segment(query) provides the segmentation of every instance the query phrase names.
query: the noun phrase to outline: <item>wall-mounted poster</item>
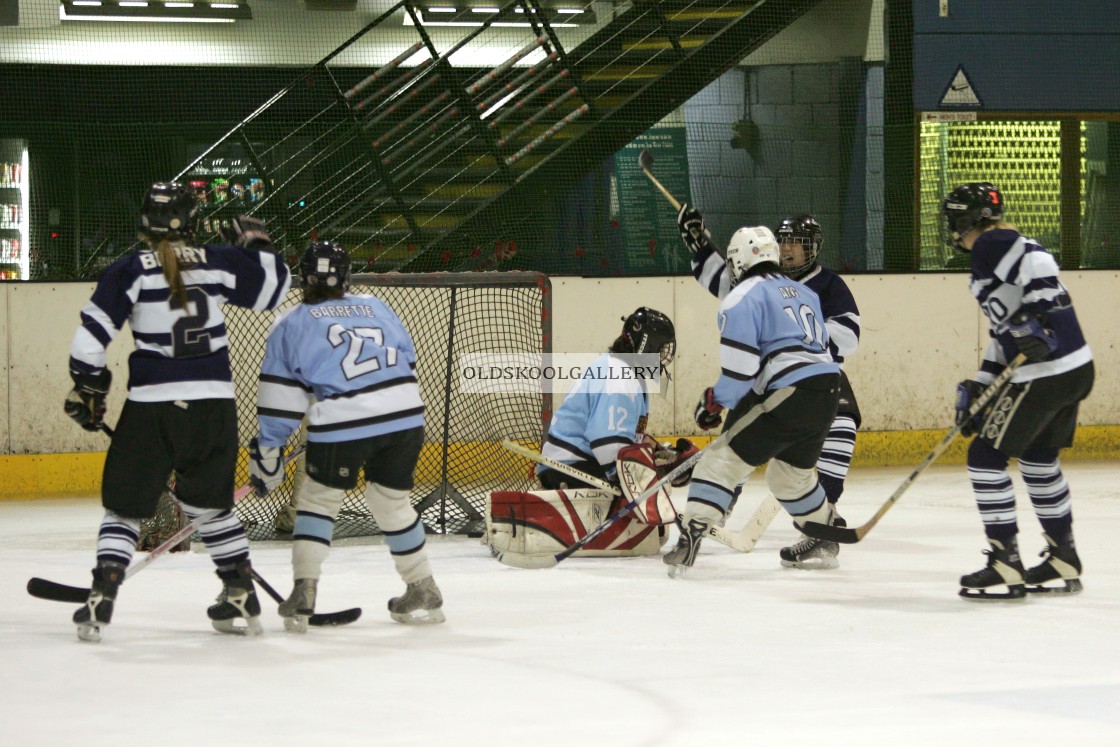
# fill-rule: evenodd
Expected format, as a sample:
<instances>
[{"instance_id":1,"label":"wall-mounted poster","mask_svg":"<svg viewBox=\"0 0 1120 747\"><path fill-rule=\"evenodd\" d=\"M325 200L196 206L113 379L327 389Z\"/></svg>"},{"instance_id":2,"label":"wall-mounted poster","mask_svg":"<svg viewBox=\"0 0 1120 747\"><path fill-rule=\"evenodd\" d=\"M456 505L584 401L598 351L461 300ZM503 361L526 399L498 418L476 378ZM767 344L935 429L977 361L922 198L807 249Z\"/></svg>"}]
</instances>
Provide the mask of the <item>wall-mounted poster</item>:
<instances>
[{"instance_id":1,"label":"wall-mounted poster","mask_svg":"<svg viewBox=\"0 0 1120 747\"><path fill-rule=\"evenodd\" d=\"M651 172L680 203L690 202L686 133L682 118L670 117L655 126L615 154L611 189L612 215L622 234L622 247L626 274L686 274L690 269L688 253L680 240L676 222L676 211L645 175L639 165L639 154L648 149L654 158Z\"/></svg>"}]
</instances>

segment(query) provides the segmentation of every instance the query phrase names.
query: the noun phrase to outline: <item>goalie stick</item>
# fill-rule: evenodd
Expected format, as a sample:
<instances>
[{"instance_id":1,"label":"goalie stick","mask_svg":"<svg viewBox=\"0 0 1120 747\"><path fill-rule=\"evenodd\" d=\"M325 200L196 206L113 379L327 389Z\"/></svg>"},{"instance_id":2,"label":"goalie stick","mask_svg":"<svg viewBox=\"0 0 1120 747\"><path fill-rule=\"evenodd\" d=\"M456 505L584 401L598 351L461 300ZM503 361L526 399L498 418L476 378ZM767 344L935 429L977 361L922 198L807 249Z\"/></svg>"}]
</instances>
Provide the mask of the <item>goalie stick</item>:
<instances>
[{"instance_id":1,"label":"goalie stick","mask_svg":"<svg viewBox=\"0 0 1120 747\"><path fill-rule=\"evenodd\" d=\"M89 587L79 587L63 584L46 579L34 577L28 581L27 592L32 596L45 600L80 604L86 601L90 591ZM193 520L151 551L141 560L131 563L125 574L126 581L193 534L197 529L203 516L210 516L209 512ZM336 612L311 615L309 624L317 626L341 625L356 621L361 615L361 608L353 608ZM283 601L254 569L254 577L278 603ZM234 504L253 492L252 485L245 485L234 493ZM299 456L305 449L305 445L300 445L284 457L285 466ZM101 429L111 436L113 431L104 425Z\"/></svg>"},{"instance_id":2,"label":"goalie stick","mask_svg":"<svg viewBox=\"0 0 1120 747\"><path fill-rule=\"evenodd\" d=\"M871 518L863 525L853 528L833 526L808 521L801 529L804 534L817 539L845 544L852 544L860 542L916 480L924 470L944 452L960 433L961 427L958 423L950 429ZM993 399L999 394L1012 377L1017 369L1027 358L1019 353L980 395L967 412L966 422L980 412Z\"/></svg>"},{"instance_id":3,"label":"goalie stick","mask_svg":"<svg viewBox=\"0 0 1120 747\"><path fill-rule=\"evenodd\" d=\"M497 559L507 565L520 568L537 569L554 567L604 532L615 523L628 515L649 498L654 495L665 485L697 463L706 451L717 445L721 445L737 436L754 419L742 417L710 443L708 447L683 460L679 464L649 487L635 499L630 501L596 528L560 552L550 556L536 556L506 553L498 553Z\"/></svg>"},{"instance_id":4,"label":"goalie stick","mask_svg":"<svg viewBox=\"0 0 1120 747\"><path fill-rule=\"evenodd\" d=\"M715 524L709 527L708 536L720 543L740 552L747 553L752 551L763 533L780 510L780 504L772 495L768 495L759 506L743 528L737 534ZM508 439L503 439L501 445L511 452L573 477L613 495L621 495L620 489L607 482L567 464L550 458L524 447ZM683 514L677 513L676 518L679 526Z\"/></svg>"}]
</instances>

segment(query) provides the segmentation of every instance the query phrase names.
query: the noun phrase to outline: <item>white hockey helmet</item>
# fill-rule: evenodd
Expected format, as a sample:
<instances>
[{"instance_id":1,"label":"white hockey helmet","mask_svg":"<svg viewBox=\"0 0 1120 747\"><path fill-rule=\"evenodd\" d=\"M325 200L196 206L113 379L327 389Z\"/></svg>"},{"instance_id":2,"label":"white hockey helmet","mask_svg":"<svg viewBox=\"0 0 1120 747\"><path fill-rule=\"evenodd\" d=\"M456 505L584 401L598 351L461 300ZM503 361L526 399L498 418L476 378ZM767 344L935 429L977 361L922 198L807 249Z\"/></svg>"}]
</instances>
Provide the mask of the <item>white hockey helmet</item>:
<instances>
[{"instance_id":1,"label":"white hockey helmet","mask_svg":"<svg viewBox=\"0 0 1120 747\"><path fill-rule=\"evenodd\" d=\"M732 285L738 283L755 265L766 262L780 265L780 252L778 243L772 231L765 226L741 227L732 236L727 248L726 262L729 269Z\"/></svg>"}]
</instances>

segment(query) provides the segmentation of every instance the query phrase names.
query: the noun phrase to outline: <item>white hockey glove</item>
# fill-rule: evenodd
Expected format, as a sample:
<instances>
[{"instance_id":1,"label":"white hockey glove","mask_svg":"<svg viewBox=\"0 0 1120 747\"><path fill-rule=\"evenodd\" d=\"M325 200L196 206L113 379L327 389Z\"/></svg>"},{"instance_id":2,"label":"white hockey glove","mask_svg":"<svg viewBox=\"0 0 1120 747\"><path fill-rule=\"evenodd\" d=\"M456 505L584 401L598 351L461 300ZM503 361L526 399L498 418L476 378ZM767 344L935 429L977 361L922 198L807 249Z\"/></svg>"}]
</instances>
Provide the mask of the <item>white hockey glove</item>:
<instances>
[{"instance_id":1,"label":"white hockey glove","mask_svg":"<svg viewBox=\"0 0 1120 747\"><path fill-rule=\"evenodd\" d=\"M616 460L620 487L626 501L635 501L660 478L655 466L653 448L647 443L626 446L619 450ZM665 484L661 489L641 502L634 510L635 520L648 524L667 524L675 521L677 512L671 500L671 488Z\"/></svg>"},{"instance_id":2,"label":"white hockey glove","mask_svg":"<svg viewBox=\"0 0 1120 747\"><path fill-rule=\"evenodd\" d=\"M261 447L257 438L253 438L249 443L250 469L250 484L259 496L265 496L280 485L284 480L285 476L282 449L278 447Z\"/></svg>"}]
</instances>

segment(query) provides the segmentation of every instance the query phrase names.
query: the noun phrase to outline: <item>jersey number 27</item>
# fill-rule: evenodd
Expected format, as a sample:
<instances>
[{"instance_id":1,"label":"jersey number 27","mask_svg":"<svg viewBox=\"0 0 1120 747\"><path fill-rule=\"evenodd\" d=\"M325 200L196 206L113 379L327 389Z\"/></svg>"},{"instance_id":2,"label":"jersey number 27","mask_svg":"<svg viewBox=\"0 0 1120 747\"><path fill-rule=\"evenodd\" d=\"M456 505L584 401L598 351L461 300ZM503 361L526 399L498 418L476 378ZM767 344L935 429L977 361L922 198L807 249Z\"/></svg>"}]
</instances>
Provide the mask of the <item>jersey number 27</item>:
<instances>
[{"instance_id":1,"label":"jersey number 27","mask_svg":"<svg viewBox=\"0 0 1120 747\"><path fill-rule=\"evenodd\" d=\"M349 329L337 324L332 324L328 330L328 339L333 348L348 342L349 346L341 366L345 376L349 380L381 369L381 365L376 353L365 360L360 359L366 339L370 340L381 350L385 352L387 366L394 366L397 362L397 349L384 347L384 334L381 328L363 327Z\"/></svg>"}]
</instances>

